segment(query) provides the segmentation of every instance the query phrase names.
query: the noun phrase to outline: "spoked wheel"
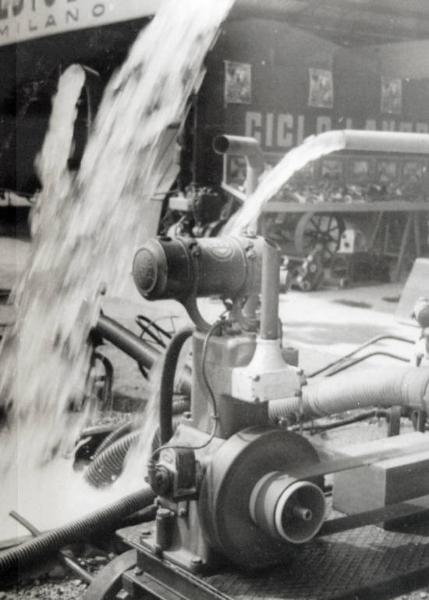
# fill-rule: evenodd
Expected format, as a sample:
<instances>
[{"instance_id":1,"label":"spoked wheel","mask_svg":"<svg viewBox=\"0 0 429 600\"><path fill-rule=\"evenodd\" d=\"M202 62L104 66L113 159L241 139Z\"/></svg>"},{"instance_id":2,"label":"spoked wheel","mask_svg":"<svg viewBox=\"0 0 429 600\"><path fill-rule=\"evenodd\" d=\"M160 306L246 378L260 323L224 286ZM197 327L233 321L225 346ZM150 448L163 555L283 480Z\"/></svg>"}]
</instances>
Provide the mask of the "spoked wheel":
<instances>
[{"instance_id":1,"label":"spoked wheel","mask_svg":"<svg viewBox=\"0 0 429 600\"><path fill-rule=\"evenodd\" d=\"M339 248L340 240L345 227L344 221L340 216L333 214L319 214L310 212L303 215L299 220L296 227L294 237L296 250L302 256L307 256L316 252L321 256L323 264L328 264Z\"/></svg>"}]
</instances>

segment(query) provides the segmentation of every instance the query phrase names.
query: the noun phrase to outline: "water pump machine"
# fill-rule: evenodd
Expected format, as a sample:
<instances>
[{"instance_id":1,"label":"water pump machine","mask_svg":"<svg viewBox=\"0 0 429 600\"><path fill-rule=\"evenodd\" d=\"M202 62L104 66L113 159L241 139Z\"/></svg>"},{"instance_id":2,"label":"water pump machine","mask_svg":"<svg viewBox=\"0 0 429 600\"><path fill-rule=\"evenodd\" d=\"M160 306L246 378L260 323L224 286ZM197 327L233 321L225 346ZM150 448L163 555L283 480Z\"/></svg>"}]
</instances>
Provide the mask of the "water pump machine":
<instances>
[{"instance_id":1,"label":"water pump machine","mask_svg":"<svg viewBox=\"0 0 429 600\"><path fill-rule=\"evenodd\" d=\"M172 395L175 364L168 349L161 380L160 426L149 464L149 481L156 496L158 506L154 529L140 542L143 549L191 571L212 567L225 559L242 568L262 568L285 561L293 552L294 546L310 540L320 529L325 516L325 503L320 476L307 481L294 475L294 471L318 462L318 455L309 442L301 436L270 424L268 407L270 402L300 396L304 379L291 351L281 348L282 329L278 316L279 281L279 257L276 249L261 237L202 238L162 238L149 241L135 256L133 268L134 280L141 295L150 300L175 298L183 303L195 324L192 335L192 377L190 382L191 410L178 424L172 421ZM197 298L217 295L225 302L225 314L213 324L206 323L197 306ZM179 346L187 336L180 331L176 337ZM257 305L260 292L262 301L259 313Z\"/></svg>"}]
</instances>

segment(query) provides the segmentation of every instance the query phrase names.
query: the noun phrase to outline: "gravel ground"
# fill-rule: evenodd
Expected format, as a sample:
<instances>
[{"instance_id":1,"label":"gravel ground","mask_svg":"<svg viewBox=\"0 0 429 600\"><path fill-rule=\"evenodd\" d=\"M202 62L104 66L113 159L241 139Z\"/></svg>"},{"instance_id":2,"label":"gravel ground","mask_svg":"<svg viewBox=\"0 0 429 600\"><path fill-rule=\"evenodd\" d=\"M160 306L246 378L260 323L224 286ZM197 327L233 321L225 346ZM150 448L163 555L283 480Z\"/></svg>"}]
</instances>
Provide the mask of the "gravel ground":
<instances>
[{"instance_id":1,"label":"gravel ground","mask_svg":"<svg viewBox=\"0 0 429 600\"><path fill-rule=\"evenodd\" d=\"M38 580L4 592L0 592L0 600L19 600L23 599L28 600L36 599L41 600L77 600L81 599L87 586L78 579L71 579L65 578L61 582L49 581L43 582Z\"/></svg>"}]
</instances>

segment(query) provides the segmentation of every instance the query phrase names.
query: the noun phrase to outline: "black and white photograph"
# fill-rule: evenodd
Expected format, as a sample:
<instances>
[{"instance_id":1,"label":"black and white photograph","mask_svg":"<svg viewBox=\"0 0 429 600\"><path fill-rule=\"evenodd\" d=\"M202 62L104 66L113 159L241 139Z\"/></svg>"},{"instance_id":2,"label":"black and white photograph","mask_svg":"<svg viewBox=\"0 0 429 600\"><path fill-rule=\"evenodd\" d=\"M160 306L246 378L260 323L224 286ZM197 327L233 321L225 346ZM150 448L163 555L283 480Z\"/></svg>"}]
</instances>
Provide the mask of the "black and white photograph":
<instances>
[{"instance_id":1,"label":"black and white photograph","mask_svg":"<svg viewBox=\"0 0 429 600\"><path fill-rule=\"evenodd\" d=\"M0 0L0 600L429 600L429 0Z\"/></svg>"}]
</instances>

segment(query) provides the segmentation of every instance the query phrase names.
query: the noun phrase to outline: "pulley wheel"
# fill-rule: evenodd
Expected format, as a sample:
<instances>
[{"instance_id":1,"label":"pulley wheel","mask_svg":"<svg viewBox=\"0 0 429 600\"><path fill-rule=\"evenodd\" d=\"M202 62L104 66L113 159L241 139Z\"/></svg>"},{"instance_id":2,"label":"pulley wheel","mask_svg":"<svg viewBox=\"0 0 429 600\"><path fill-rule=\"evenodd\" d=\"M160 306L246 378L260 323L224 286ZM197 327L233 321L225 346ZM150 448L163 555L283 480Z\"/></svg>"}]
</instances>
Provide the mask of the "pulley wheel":
<instances>
[{"instance_id":1,"label":"pulley wheel","mask_svg":"<svg viewBox=\"0 0 429 600\"><path fill-rule=\"evenodd\" d=\"M215 454L205 477L200 497L200 514L205 532L213 546L237 565L249 569L260 569L280 563L287 563L297 552L297 546L285 541L273 538L254 523L250 516L249 505L251 492L258 481L268 473L275 471L289 472L319 462L317 453L308 441L300 435L274 428L254 427L242 431L228 439ZM318 477L313 482L322 487L322 480Z\"/></svg>"},{"instance_id":2,"label":"pulley wheel","mask_svg":"<svg viewBox=\"0 0 429 600\"><path fill-rule=\"evenodd\" d=\"M307 256L316 252L320 253L323 263L327 264L339 248L341 237L345 227L344 221L340 216L333 214L319 214L312 212L303 214L297 224L294 235L295 247L299 255L303 256Z\"/></svg>"}]
</instances>

